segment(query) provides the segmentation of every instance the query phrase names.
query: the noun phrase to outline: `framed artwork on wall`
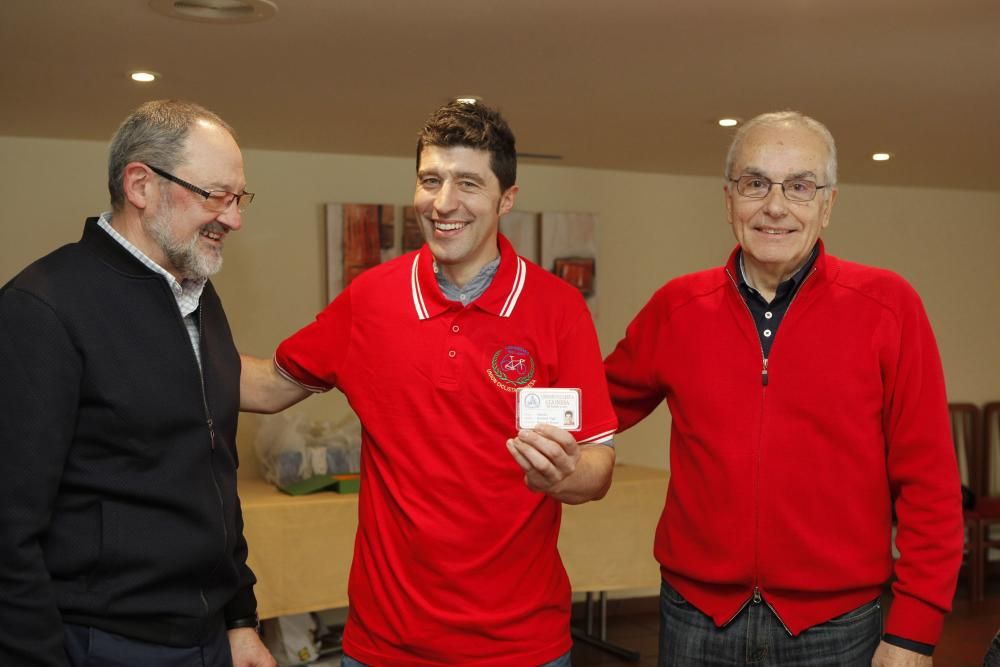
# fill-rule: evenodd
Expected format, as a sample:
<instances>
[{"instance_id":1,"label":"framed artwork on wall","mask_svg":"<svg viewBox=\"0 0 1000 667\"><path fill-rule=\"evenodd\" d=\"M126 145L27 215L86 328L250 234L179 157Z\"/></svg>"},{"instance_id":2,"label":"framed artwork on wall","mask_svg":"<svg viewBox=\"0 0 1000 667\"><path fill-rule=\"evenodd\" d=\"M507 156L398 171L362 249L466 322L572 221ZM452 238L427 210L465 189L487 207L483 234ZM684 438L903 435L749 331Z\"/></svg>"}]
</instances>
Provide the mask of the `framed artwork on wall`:
<instances>
[{"instance_id":1,"label":"framed artwork on wall","mask_svg":"<svg viewBox=\"0 0 1000 667\"><path fill-rule=\"evenodd\" d=\"M541 217L540 245L541 253L541 266L551 271L579 289L590 307L592 315L596 320L598 314L596 297L598 292L596 259L597 249L597 216L586 212L542 212Z\"/></svg>"},{"instance_id":2,"label":"framed artwork on wall","mask_svg":"<svg viewBox=\"0 0 1000 667\"><path fill-rule=\"evenodd\" d=\"M396 255L395 204L350 204L328 203L326 210L327 302L331 300L356 277L366 270Z\"/></svg>"},{"instance_id":3,"label":"framed artwork on wall","mask_svg":"<svg viewBox=\"0 0 1000 667\"><path fill-rule=\"evenodd\" d=\"M423 236L418 224L415 210L413 206L403 206L402 252L404 254L419 249L423 244Z\"/></svg>"}]
</instances>

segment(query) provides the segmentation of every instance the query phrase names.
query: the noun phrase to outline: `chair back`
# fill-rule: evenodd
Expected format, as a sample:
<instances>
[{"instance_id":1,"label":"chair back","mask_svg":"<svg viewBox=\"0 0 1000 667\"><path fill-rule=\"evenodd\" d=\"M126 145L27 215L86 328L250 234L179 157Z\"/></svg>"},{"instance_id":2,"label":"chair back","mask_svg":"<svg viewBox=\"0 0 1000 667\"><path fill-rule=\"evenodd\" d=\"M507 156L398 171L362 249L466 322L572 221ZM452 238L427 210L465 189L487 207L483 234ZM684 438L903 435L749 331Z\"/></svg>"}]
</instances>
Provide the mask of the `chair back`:
<instances>
[{"instance_id":1,"label":"chair back","mask_svg":"<svg viewBox=\"0 0 1000 667\"><path fill-rule=\"evenodd\" d=\"M971 489L978 497L982 496L985 485L985 477L982 463L981 442L981 414L978 406L971 403L948 403L952 436L955 447L959 468L961 483Z\"/></svg>"},{"instance_id":2,"label":"chair back","mask_svg":"<svg viewBox=\"0 0 1000 667\"><path fill-rule=\"evenodd\" d=\"M991 402L983 405L982 450L979 457L982 464L982 496L1000 496L1000 402Z\"/></svg>"}]
</instances>

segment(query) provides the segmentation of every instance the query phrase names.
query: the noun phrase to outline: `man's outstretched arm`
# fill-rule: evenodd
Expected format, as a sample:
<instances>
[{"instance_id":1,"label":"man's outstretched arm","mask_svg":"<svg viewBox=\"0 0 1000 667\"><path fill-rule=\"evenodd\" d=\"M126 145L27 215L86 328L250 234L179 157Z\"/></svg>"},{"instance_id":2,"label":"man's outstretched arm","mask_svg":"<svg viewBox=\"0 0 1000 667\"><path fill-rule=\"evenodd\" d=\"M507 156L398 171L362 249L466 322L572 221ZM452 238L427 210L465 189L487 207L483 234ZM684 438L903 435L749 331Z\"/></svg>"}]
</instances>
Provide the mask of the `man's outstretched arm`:
<instances>
[{"instance_id":1,"label":"man's outstretched arm","mask_svg":"<svg viewBox=\"0 0 1000 667\"><path fill-rule=\"evenodd\" d=\"M240 411L272 414L285 409L309 396L311 392L290 380L278 372L272 360L241 355L242 367L240 385Z\"/></svg>"}]
</instances>

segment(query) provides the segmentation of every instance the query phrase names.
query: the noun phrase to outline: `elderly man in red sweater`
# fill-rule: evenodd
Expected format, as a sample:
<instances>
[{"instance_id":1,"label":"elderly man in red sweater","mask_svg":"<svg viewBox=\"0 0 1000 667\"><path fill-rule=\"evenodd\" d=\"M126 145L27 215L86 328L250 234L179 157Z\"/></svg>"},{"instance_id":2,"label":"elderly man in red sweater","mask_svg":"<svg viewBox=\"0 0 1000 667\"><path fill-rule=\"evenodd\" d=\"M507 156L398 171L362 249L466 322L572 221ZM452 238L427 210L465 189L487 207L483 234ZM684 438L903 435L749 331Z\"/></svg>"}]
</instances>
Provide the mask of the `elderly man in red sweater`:
<instances>
[{"instance_id":1,"label":"elderly man in red sweater","mask_svg":"<svg viewBox=\"0 0 1000 667\"><path fill-rule=\"evenodd\" d=\"M727 218L738 243L725 266L673 279L657 292L629 326L625 337L605 362L610 391L622 429L635 425L665 399L672 415L670 458L672 477L654 551L662 570L660 665L929 665L953 596L963 545L959 479L950 434L942 369L933 333L919 298L907 281L888 271L848 262L827 254L820 238L837 197L835 143L825 125L793 111L756 116L737 132L727 158L724 189ZM879 595L891 577L894 597L884 625ZM893 506L898 520L898 561L892 555Z\"/></svg>"}]
</instances>

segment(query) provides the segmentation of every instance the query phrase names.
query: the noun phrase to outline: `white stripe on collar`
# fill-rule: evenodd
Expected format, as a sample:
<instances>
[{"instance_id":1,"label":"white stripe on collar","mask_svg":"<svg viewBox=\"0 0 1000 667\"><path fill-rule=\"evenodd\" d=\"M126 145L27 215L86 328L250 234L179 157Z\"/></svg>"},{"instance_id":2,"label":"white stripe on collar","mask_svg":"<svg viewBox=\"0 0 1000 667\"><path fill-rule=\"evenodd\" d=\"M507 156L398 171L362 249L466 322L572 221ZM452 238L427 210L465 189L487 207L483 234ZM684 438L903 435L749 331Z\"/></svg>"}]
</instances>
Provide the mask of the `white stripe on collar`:
<instances>
[{"instance_id":1,"label":"white stripe on collar","mask_svg":"<svg viewBox=\"0 0 1000 667\"><path fill-rule=\"evenodd\" d=\"M510 317L518 301L524 286L526 273L526 265L522 258L515 256L517 260L517 267L514 282L499 316L506 318ZM411 292L418 320L428 319L429 315L423 298L419 280L419 264L420 254L418 253L414 258L411 270Z\"/></svg>"},{"instance_id":2,"label":"white stripe on collar","mask_svg":"<svg viewBox=\"0 0 1000 667\"><path fill-rule=\"evenodd\" d=\"M514 310L524 285L526 270L525 262L519 257L517 257L517 269L513 285L511 290L500 313L501 317L509 318Z\"/></svg>"},{"instance_id":3,"label":"white stripe on collar","mask_svg":"<svg viewBox=\"0 0 1000 667\"><path fill-rule=\"evenodd\" d=\"M420 253L417 253L414 258L411 273L411 291L417 315L419 320L424 320L430 318L424 302L419 282L419 265Z\"/></svg>"}]
</instances>

